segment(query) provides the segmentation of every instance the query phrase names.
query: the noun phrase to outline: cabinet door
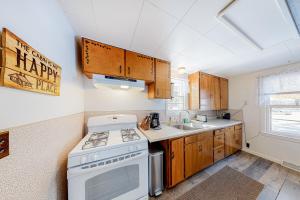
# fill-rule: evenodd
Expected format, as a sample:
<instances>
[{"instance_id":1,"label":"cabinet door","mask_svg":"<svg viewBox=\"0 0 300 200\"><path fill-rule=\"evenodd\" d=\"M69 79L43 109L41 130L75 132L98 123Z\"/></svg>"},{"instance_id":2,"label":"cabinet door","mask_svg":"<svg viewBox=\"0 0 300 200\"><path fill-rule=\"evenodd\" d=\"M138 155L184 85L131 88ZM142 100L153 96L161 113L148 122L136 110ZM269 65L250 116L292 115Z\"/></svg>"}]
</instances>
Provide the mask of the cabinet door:
<instances>
[{"instance_id":1,"label":"cabinet door","mask_svg":"<svg viewBox=\"0 0 300 200\"><path fill-rule=\"evenodd\" d=\"M192 143L185 145L185 177L188 177L198 172L200 167L199 166L199 161L201 158L200 150L199 147L199 143L197 142L193 142L195 143Z\"/></svg>"},{"instance_id":2,"label":"cabinet door","mask_svg":"<svg viewBox=\"0 0 300 200\"><path fill-rule=\"evenodd\" d=\"M143 80L144 80L148 82L153 82L154 80L154 58L126 50L126 73L126 77L134 79Z\"/></svg>"},{"instance_id":3,"label":"cabinet door","mask_svg":"<svg viewBox=\"0 0 300 200\"><path fill-rule=\"evenodd\" d=\"M154 86L155 84L154 91L154 98L165 99L170 99L171 97L171 87L170 68L170 64L169 62L157 59L155 59L155 81Z\"/></svg>"},{"instance_id":4,"label":"cabinet door","mask_svg":"<svg viewBox=\"0 0 300 200\"><path fill-rule=\"evenodd\" d=\"M180 139L171 140L170 144L171 150L171 186L173 186L182 181L183 179L184 181L184 138L178 138Z\"/></svg>"},{"instance_id":5,"label":"cabinet door","mask_svg":"<svg viewBox=\"0 0 300 200\"><path fill-rule=\"evenodd\" d=\"M242 149L242 125L238 125L234 126L234 145L235 151L237 151L241 149Z\"/></svg>"},{"instance_id":6,"label":"cabinet door","mask_svg":"<svg viewBox=\"0 0 300 200\"><path fill-rule=\"evenodd\" d=\"M226 110L227 108L228 110L228 80L224 78L220 78L220 109Z\"/></svg>"},{"instance_id":7,"label":"cabinet door","mask_svg":"<svg viewBox=\"0 0 300 200\"><path fill-rule=\"evenodd\" d=\"M83 71L88 74L100 74L112 76L117 76L121 77L125 76L124 64L125 56L124 50L119 48L104 44L91 40L84 38L82 38L82 53Z\"/></svg>"},{"instance_id":8,"label":"cabinet door","mask_svg":"<svg viewBox=\"0 0 300 200\"><path fill-rule=\"evenodd\" d=\"M220 86L219 77L213 76L211 76L211 101L210 106L211 104L210 109L213 110L219 110L220 108Z\"/></svg>"},{"instance_id":9,"label":"cabinet door","mask_svg":"<svg viewBox=\"0 0 300 200\"><path fill-rule=\"evenodd\" d=\"M200 74L200 110L210 110L211 106L211 76L207 74L201 73Z\"/></svg>"},{"instance_id":10,"label":"cabinet door","mask_svg":"<svg viewBox=\"0 0 300 200\"><path fill-rule=\"evenodd\" d=\"M189 94L189 109L192 110L196 110L200 108L200 104L199 106L200 100L200 96L199 79L199 72L195 72L197 73L190 74L188 77L190 91Z\"/></svg>"},{"instance_id":11,"label":"cabinet door","mask_svg":"<svg viewBox=\"0 0 300 200\"><path fill-rule=\"evenodd\" d=\"M214 163L213 156L213 134L214 133L210 132L206 134L204 139L198 142L198 148L201 155L201 159L199 161L199 171L209 166Z\"/></svg>"},{"instance_id":12,"label":"cabinet door","mask_svg":"<svg viewBox=\"0 0 300 200\"><path fill-rule=\"evenodd\" d=\"M234 153L235 151L234 142L235 144L235 137L234 126L226 128L225 129L225 156L228 156Z\"/></svg>"}]
</instances>

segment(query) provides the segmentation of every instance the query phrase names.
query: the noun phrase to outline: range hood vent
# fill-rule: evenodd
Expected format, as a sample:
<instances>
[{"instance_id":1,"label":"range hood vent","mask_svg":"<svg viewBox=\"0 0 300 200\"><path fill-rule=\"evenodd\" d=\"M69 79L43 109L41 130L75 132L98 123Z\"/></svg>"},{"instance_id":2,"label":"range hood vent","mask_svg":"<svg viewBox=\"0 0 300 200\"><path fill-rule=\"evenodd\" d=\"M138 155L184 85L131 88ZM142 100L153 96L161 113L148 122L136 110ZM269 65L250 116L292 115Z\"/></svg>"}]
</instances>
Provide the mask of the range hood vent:
<instances>
[{"instance_id":1,"label":"range hood vent","mask_svg":"<svg viewBox=\"0 0 300 200\"><path fill-rule=\"evenodd\" d=\"M102 86L104 86L116 89L116 88L121 89L130 89L134 90L143 91L145 90L145 81L141 80L128 79L120 78L109 76L93 74L93 82L95 87L98 88Z\"/></svg>"}]
</instances>

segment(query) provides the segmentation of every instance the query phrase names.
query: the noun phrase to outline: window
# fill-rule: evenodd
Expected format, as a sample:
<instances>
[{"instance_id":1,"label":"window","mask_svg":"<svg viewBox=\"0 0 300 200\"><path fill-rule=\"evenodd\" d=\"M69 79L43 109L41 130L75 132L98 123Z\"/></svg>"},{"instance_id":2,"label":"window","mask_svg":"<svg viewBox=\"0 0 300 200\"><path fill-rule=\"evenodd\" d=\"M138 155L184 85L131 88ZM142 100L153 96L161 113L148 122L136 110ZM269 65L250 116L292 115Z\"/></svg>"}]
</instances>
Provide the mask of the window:
<instances>
[{"instance_id":1,"label":"window","mask_svg":"<svg viewBox=\"0 0 300 200\"><path fill-rule=\"evenodd\" d=\"M300 70L291 70L285 72L260 78L260 102L262 109L262 131L269 134L277 135L290 138L300 139Z\"/></svg>"},{"instance_id":2,"label":"window","mask_svg":"<svg viewBox=\"0 0 300 200\"><path fill-rule=\"evenodd\" d=\"M185 110L186 108L187 90L187 80L183 79L176 79L174 78L171 80L172 84L172 99L168 100L167 101L167 110L170 111L178 111Z\"/></svg>"}]
</instances>

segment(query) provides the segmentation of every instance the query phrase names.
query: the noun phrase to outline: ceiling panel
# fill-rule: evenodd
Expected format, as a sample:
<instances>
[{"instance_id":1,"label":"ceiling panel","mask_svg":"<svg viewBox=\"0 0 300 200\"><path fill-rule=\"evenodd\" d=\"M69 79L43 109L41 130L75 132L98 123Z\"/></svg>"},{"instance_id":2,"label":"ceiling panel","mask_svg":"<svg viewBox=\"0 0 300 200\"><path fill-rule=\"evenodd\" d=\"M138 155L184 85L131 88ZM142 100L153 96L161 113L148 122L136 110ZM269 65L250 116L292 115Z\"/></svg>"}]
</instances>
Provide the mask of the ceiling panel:
<instances>
[{"instance_id":1,"label":"ceiling panel","mask_svg":"<svg viewBox=\"0 0 300 200\"><path fill-rule=\"evenodd\" d=\"M142 7L143 1L141 0L128 0L124 1L114 0L93 0L93 5L97 27L97 30L99 34L99 38L110 44L124 48L129 48L134 33L135 27L137 24Z\"/></svg>"},{"instance_id":2,"label":"ceiling panel","mask_svg":"<svg viewBox=\"0 0 300 200\"><path fill-rule=\"evenodd\" d=\"M179 19L181 19L188 10L192 5L195 0L150 0L150 1L163 10L164 10L174 16Z\"/></svg>"},{"instance_id":3,"label":"ceiling panel","mask_svg":"<svg viewBox=\"0 0 300 200\"><path fill-rule=\"evenodd\" d=\"M296 61L300 61L300 39L293 39L291 40L285 42L285 43L287 47L290 51L293 57L293 61L296 62Z\"/></svg>"},{"instance_id":4,"label":"ceiling panel","mask_svg":"<svg viewBox=\"0 0 300 200\"><path fill-rule=\"evenodd\" d=\"M145 1L140 19L136 29L131 47L131 49L140 52L144 53L148 53L149 55L153 55L160 45L171 33L171 32L175 27L178 22L175 18L167 14L153 5Z\"/></svg>"},{"instance_id":5,"label":"ceiling panel","mask_svg":"<svg viewBox=\"0 0 300 200\"><path fill-rule=\"evenodd\" d=\"M240 59L240 62L234 63L233 63L227 68L221 72L219 73L221 73L228 76L238 74L246 73L269 68L290 63L293 59L293 57L289 51L284 44L279 44L281 45L277 45L272 48L262 51L263 52L254 56L245 57Z\"/></svg>"},{"instance_id":6,"label":"ceiling panel","mask_svg":"<svg viewBox=\"0 0 300 200\"><path fill-rule=\"evenodd\" d=\"M198 0L196 4L194 5L183 19L183 23L187 24L199 32L203 34L207 32L214 27L217 23L216 17L219 11L227 5L230 1L231 0Z\"/></svg>"},{"instance_id":7,"label":"ceiling panel","mask_svg":"<svg viewBox=\"0 0 300 200\"><path fill-rule=\"evenodd\" d=\"M258 45L263 48L267 48L280 43L294 37L293 36L293 32L290 25L286 21L279 8L275 0L246 0L240 1L238 0L224 12L227 19L242 32L252 39Z\"/></svg>"},{"instance_id":8,"label":"ceiling panel","mask_svg":"<svg viewBox=\"0 0 300 200\"><path fill-rule=\"evenodd\" d=\"M225 13L227 17L231 19L252 35L256 36L258 41L264 44L266 48L262 51L256 49L223 24L216 19L218 12L232 0L132 0L121 1L116 0L59 0L62 7L73 28L78 36L84 36L98 41L171 61L173 69L183 66L190 72L200 70L210 73L229 76L263 69L293 62L300 61L300 39L287 39L290 35L288 29L280 16L280 10L274 4L275 0L236 0L238 6L230 8L233 12ZM274 45L274 40L280 43Z\"/></svg>"},{"instance_id":9,"label":"ceiling panel","mask_svg":"<svg viewBox=\"0 0 300 200\"><path fill-rule=\"evenodd\" d=\"M213 42L209 40L205 37L201 36L199 36L197 40L190 46L181 52L184 55L194 58L196 58L204 62L209 62L215 59L222 59L227 57L231 57L233 54L229 51Z\"/></svg>"},{"instance_id":10,"label":"ceiling panel","mask_svg":"<svg viewBox=\"0 0 300 200\"><path fill-rule=\"evenodd\" d=\"M175 29L172 33L168 38L167 40L163 42L158 51L159 52L158 54L166 55L176 53L182 52L185 49L194 44L194 42L198 40L199 34L187 26L182 23L180 23Z\"/></svg>"},{"instance_id":11,"label":"ceiling panel","mask_svg":"<svg viewBox=\"0 0 300 200\"><path fill-rule=\"evenodd\" d=\"M95 19L93 13L92 5L91 1L81 0L61 0L59 1L62 6L64 11L70 22L74 30L77 34L77 35L82 36L88 37L95 40L98 33L96 27Z\"/></svg>"}]
</instances>

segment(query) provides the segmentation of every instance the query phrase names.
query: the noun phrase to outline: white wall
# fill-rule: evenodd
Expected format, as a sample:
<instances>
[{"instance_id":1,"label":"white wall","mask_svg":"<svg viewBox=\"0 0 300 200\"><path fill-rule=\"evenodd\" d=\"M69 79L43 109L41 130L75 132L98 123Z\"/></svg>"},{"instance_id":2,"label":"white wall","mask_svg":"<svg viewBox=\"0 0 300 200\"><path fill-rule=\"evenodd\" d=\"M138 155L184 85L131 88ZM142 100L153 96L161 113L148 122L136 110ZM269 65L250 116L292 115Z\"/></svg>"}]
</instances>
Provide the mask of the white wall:
<instances>
[{"instance_id":1,"label":"white wall","mask_svg":"<svg viewBox=\"0 0 300 200\"><path fill-rule=\"evenodd\" d=\"M24 1L16 0L1 0L0 24L0 28L5 27L10 30L25 41L34 48L56 63L62 66L61 95L58 97L35 93L8 88L0 87L0 129L4 129L43 120L72 114L84 111L84 103L82 81L82 76L77 69L74 33L63 12L56 0L49 0L45 1L35 0L28 0Z\"/></svg>"},{"instance_id":2,"label":"white wall","mask_svg":"<svg viewBox=\"0 0 300 200\"><path fill-rule=\"evenodd\" d=\"M85 78L84 82L85 90L85 111L126 111L159 110L165 110L165 100L155 99L156 100L148 99L147 89L143 92L139 91L123 90L119 89L114 89L106 87L96 88L93 85L93 81L89 79Z\"/></svg>"},{"instance_id":3,"label":"white wall","mask_svg":"<svg viewBox=\"0 0 300 200\"><path fill-rule=\"evenodd\" d=\"M245 124L245 130L247 137L250 141L250 149L245 149L256 154L265 157L274 161L279 162L286 161L300 166L300 158L299 154L300 150L300 144L295 141L287 141L277 137L273 136L268 136L260 134L260 113L258 103L258 95L257 91L258 87L258 82L257 77L268 74L283 70L297 66L300 66L300 62L296 64L288 65L275 68L254 73L242 75L234 77L229 78L229 108L232 109L238 110L241 108L245 101L247 101L247 105L243 108L243 116Z\"/></svg>"}]
</instances>

